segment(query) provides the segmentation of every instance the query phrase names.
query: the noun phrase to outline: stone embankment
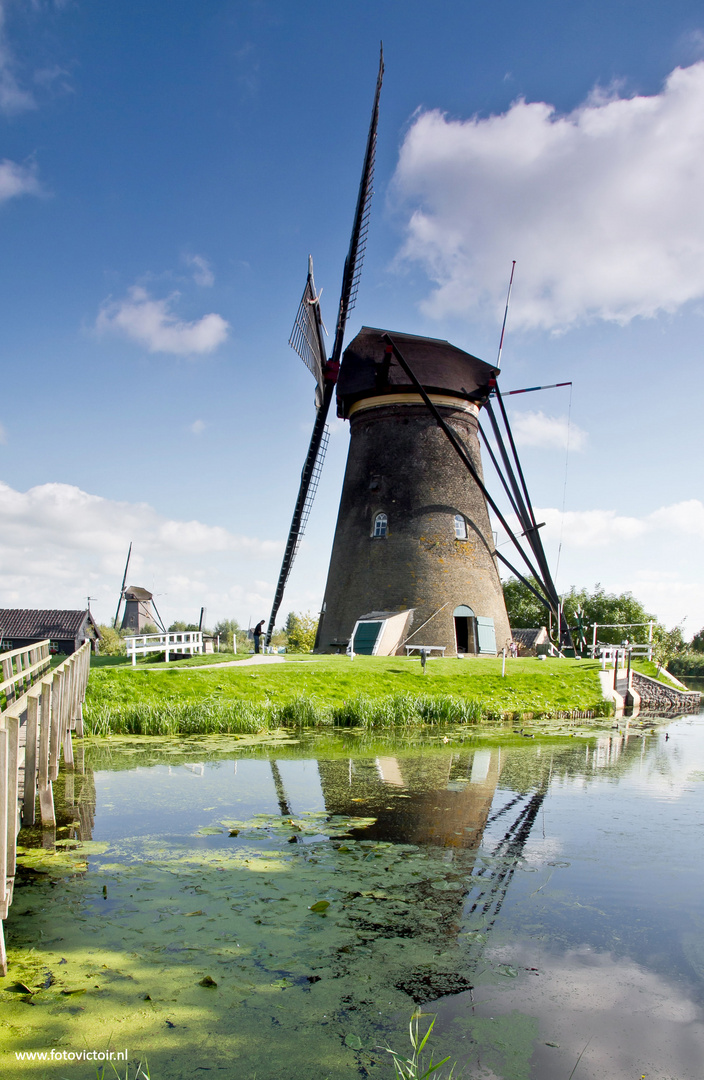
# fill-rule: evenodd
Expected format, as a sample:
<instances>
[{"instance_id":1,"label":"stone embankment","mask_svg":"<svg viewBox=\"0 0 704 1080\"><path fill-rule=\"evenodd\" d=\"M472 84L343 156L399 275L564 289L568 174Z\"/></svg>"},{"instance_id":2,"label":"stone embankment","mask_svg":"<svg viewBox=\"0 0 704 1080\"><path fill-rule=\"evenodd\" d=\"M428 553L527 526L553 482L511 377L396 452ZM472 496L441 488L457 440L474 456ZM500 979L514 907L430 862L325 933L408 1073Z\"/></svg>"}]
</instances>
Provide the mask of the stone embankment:
<instances>
[{"instance_id":1,"label":"stone embankment","mask_svg":"<svg viewBox=\"0 0 704 1080\"><path fill-rule=\"evenodd\" d=\"M697 713L701 707L701 693L697 691L689 691L665 684L651 677L636 671L631 671L631 689L640 699L640 709L648 711L685 713ZM620 687L617 688L623 693L626 689L624 684L623 692Z\"/></svg>"}]
</instances>

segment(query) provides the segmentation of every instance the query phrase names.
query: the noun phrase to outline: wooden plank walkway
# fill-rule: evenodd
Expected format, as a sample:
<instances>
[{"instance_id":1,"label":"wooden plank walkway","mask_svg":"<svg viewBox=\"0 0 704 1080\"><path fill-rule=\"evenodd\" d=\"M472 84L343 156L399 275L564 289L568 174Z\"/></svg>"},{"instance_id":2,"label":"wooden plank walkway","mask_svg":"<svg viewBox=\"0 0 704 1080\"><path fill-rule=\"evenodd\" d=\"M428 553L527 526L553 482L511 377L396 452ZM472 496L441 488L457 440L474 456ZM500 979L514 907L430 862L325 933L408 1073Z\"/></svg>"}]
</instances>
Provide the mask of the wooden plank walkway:
<instances>
[{"instance_id":1,"label":"wooden plank walkway","mask_svg":"<svg viewBox=\"0 0 704 1080\"><path fill-rule=\"evenodd\" d=\"M5 654L1 657L3 678L0 688L5 707L0 713L0 920L5 921L12 900L16 867L17 836L21 826L35 825L37 794L42 826L55 826L56 822L52 785L58 776L62 753L65 766L73 769L74 759L71 732L83 735L82 707L90 668L90 641L86 643L50 673L49 644L48 640L37 645ZM8 973L2 923L0 921L0 975Z\"/></svg>"}]
</instances>

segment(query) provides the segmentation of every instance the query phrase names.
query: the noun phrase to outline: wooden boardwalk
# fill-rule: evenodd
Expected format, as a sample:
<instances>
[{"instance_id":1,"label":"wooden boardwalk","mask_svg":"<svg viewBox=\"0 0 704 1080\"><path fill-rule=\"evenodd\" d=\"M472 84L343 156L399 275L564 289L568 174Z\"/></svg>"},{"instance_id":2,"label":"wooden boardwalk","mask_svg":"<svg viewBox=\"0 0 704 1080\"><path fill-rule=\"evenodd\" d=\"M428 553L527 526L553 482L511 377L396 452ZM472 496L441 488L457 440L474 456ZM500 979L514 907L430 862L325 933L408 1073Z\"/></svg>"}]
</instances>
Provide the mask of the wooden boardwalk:
<instances>
[{"instance_id":1,"label":"wooden boardwalk","mask_svg":"<svg viewBox=\"0 0 704 1080\"><path fill-rule=\"evenodd\" d=\"M73 769L74 759L71 732L83 735L82 708L90 667L90 641L86 643L50 673L49 640L1 655L2 681L0 685L0 920L5 921L12 901L15 877L17 836L21 826L35 825L37 794L42 825L56 826L52 783L57 779L62 753L65 766ZM7 965L3 927L0 921L0 974L7 974Z\"/></svg>"}]
</instances>

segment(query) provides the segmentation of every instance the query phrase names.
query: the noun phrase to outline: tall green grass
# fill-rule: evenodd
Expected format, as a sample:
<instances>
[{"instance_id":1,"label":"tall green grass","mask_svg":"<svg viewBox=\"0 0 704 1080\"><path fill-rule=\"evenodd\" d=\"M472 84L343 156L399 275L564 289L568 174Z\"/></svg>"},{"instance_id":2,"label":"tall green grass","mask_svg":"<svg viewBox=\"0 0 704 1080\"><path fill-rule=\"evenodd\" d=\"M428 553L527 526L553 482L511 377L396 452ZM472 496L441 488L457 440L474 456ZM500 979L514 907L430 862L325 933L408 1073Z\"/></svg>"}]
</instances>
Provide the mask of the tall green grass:
<instances>
[{"instance_id":1,"label":"tall green grass","mask_svg":"<svg viewBox=\"0 0 704 1080\"><path fill-rule=\"evenodd\" d=\"M85 729L87 734L98 736L107 736L113 734L146 735L167 735L224 734L254 734L269 729L270 714L267 709L255 704L240 701L220 702L206 700L199 701L171 701L160 704L149 702L102 704L86 706L84 714Z\"/></svg>"},{"instance_id":2,"label":"tall green grass","mask_svg":"<svg viewBox=\"0 0 704 1080\"><path fill-rule=\"evenodd\" d=\"M224 701L215 699L187 700L172 699L163 703L120 702L87 704L85 712L86 734L106 736L113 734L170 736L220 734L255 734L283 728L360 728L367 731L416 727L423 725L471 725L483 722L519 718L519 713L498 713L488 709L479 701L446 694L414 694L405 692L381 697L356 696L340 704L322 704L313 697L300 696L284 703L262 703L237 700ZM589 713L579 712L580 716L600 714L598 709ZM559 716L569 718L570 712L560 711Z\"/></svg>"}]
</instances>

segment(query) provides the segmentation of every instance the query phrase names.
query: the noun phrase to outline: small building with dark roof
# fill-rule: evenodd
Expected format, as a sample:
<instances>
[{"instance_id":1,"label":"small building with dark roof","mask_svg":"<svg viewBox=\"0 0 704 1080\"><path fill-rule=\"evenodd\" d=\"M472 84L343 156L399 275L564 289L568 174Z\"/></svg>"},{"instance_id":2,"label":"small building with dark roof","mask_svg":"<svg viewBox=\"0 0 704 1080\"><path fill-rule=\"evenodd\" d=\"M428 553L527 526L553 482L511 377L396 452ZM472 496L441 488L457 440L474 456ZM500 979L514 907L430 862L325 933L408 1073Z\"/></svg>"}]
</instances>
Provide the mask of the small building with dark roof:
<instances>
[{"instance_id":1,"label":"small building with dark roof","mask_svg":"<svg viewBox=\"0 0 704 1080\"><path fill-rule=\"evenodd\" d=\"M0 647L3 651L26 647L47 639L58 652L69 655L74 652L87 640L95 642L100 640L100 632L89 610L0 609Z\"/></svg>"},{"instance_id":2,"label":"small building with dark roof","mask_svg":"<svg viewBox=\"0 0 704 1080\"><path fill-rule=\"evenodd\" d=\"M512 641L518 645L518 656L534 656L538 654L538 647L549 645L549 638L546 626L541 628L512 629Z\"/></svg>"}]
</instances>

